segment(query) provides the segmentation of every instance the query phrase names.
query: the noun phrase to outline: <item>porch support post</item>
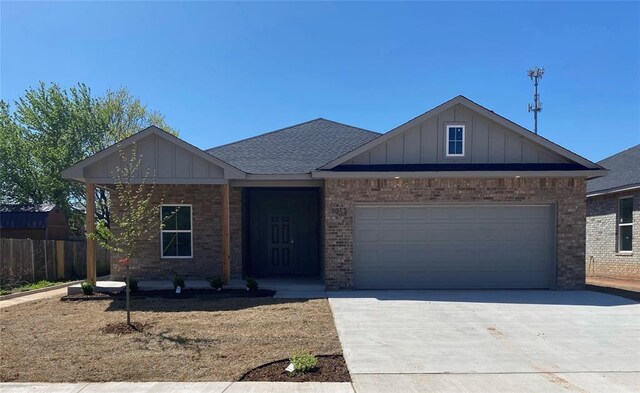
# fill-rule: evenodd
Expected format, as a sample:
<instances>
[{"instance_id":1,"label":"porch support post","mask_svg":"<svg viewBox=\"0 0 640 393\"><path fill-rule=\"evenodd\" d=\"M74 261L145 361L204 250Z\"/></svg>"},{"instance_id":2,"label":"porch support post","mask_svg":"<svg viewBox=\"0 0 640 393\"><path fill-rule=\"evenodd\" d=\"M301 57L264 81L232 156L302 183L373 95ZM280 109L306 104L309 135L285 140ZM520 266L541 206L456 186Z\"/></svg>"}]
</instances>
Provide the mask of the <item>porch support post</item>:
<instances>
[{"instance_id":1,"label":"porch support post","mask_svg":"<svg viewBox=\"0 0 640 393\"><path fill-rule=\"evenodd\" d=\"M230 187L228 183L222 185L222 260L223 282L228 283L230 279Z\"/></svg>"},{"instance_id":2,"label":"porch support post","mask_svg":"<svg viewBox=\"0 0 640 393\"><path fill-rule=\"evenodd\" d=\"M86 184L86 208L85 229L86 233L93 233L95 230L95 185L90 183ZM87 238L86 249L86 261L87 281L92 283L94 286L96 283L96 241Z\"/></svg>"}]
</instances>

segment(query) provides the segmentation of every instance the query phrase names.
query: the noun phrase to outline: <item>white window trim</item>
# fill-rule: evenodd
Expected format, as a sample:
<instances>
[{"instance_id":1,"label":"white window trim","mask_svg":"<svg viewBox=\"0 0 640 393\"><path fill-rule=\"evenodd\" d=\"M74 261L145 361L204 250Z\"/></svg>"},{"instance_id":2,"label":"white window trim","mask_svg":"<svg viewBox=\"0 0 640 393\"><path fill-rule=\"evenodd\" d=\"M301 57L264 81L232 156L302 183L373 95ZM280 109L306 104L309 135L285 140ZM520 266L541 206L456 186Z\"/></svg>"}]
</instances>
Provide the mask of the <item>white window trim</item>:
<instances>
[{"instance_id":1,"label":"white window trim","mask_svg":"<svg viewBox=\"0 0 640 393\"><path fill-rule=\"evenodd\" d=\"M445 127L445 133L444 137L445 145L445 151L446 157L465 157L465 139L466 129L465 125L461 124L447 124ZM462 154L449 154L449 128L462 128Z\"/></svg>"},{"instance_id":2,"label":"white window trim","mask_svg":"<svg viewBox=\"0 0 640 393\"><path fill-rule=\"evenodd\" d=\"M617 213L617 218L616 222L617 226L617 252L620 254L633 254L633 237L632 238L632 250L621 250L622 242L622 231L619 229L624 226L632 226L632 236L635 236L633 229L633 215L634 209L633 211L634 197L632 196L627 196L618 198ZM620 204L623 199L631 199L632 208L631 217L631 223L620 223L621 217L621 213Z\"/></svg>"},{"instance_id":3,"label":"white window trim","mask_svg":"<svg viewBox=\"0 0 640 393\"><path fill-rule=\"evenodd\" d=\"M174 204L169 203L165 204L161 204L159 213L160 219L160 226L163 222L162 215L162 207L190 207L190 230L164 230L161 226L160 237L160 259L188 259L193 258L193 208L191 204ZM191 252L189 256L164 256L163 241L163 235L165 232L176 233L190 233L191 246L190 249Z\"/></svg>"}]
</instances>

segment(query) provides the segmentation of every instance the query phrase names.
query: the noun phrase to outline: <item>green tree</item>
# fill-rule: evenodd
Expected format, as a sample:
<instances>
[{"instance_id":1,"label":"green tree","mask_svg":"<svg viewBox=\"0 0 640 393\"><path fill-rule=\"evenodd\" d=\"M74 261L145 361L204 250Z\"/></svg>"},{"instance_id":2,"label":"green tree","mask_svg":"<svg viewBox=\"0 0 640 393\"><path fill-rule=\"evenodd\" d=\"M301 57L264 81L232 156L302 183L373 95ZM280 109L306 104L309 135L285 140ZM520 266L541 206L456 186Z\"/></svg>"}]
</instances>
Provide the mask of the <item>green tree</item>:
<instances>
[{"instance_id":1,"label":"green tree","mask_svg":"<svg viewBox=\"0 0 640 393\"><path fill-rule=\"evenodd\" d=\"M150 240L158 235L165 223L158 223L159 210L163 197L156 192L155 179L146 174L140 181L133 180L141 164L141 156L137 154L136 146L134 142L130 149L120 148L119 152L123 165L115 168L113 176L115 184L115 191L116 197L110 200L110 204L116 203L120 214L116 215L112 218L112 229L107 226L105 220L99 220L96 224L96 231L87 235L95 240L103 247L116 253L119 260L120 273L124 273L126 284L126 312L127 324L131 325L130 294L131 265L137 262L139 256L140 246L144 244L143 240Z\"/></svg>"},{"instance_id":2,"label":"green tree","mask_svg":"<svg viewBox=\"0 0 640 393\"><path fill-rule=\"evenodd\" d=\"M14 104L16 110L12 111L8 103L0 101L0 154L3 158L0 163L0 203L55 203L61 206L69 218L72 229L78 227L83 222L85 207L85 187L81 184L62 179L59 173L73 164L129 136L150 125L155 125L177 136L177 131L167 126L162 115L149 109L124 88L108 91L102 96L93 96L89 88L82 83L65 90L55 83L47 84L40 82L37 87L28 89ZM96 192L96 218L109 224L108 194L106 190L98 188Z\"/></svg>"}]
</instances>

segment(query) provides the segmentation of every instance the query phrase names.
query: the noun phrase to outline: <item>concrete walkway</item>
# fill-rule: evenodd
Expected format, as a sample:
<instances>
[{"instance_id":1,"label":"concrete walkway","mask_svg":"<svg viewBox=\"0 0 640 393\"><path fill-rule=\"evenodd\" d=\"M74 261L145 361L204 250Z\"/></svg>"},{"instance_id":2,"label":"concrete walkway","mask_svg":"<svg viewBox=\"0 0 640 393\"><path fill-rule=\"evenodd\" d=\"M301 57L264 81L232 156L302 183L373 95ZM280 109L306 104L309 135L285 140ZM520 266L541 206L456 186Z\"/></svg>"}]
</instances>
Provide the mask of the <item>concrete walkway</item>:
<instances>
[{"instance_id":1,"label":"concrete walkway","mask_svg":"<svg viewBox=\"0 0 640 393\"><path fill-rule=\"evenodd\" d=\"M0 300L0 309L27 302L49 298L54 297L61 297L67 295L67 286L66 287L48 290L31 294L25 294L24 296L8 299Z\"/></svg>"},{"instance_id":2,"label":"concrete walkway","mask_svg":"<svg viewBox=\"0 0 640 393\"><path fill-rule=\"evenodd\" d=\"M397 392L605 392L640 392L640 304L631 300L606 294L586 291L359 291L355 292L330 292L330 302L346 361L352 377L355 391L359 393Z\"/></svg>"},{"instance_id":3,"label":"concrete walkway","mask_svg":"<svg viewBox=\"0 0 640 393\"><path fill-rule=\"evenodd\" d=\"M55 384L39 383L0 383L0 390L4 393L96 393L118 393L122 392L143 393L355 393L350 383L304 383L274 382L193 382L142 382L138 383L120 382L108 382L106 383L59 383Z\"/></svg>"}]
</instances>

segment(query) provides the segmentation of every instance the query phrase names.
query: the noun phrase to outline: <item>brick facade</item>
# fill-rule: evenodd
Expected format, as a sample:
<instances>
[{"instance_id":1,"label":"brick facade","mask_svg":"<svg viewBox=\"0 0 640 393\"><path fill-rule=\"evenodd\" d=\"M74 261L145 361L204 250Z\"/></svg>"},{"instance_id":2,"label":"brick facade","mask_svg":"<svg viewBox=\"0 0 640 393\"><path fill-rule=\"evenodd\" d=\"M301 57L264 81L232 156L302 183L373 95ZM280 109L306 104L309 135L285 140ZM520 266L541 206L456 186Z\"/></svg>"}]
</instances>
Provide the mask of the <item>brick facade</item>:
<instances>
[{"instance_id":1,"label":"brick facade","mask_svg":"<svg viewBox=\"0 0 640 393\"><path fill-rule=\"evenodd\" d=\"M328 289L348 289L353 287L352 255L353 251L353 207L360 202L379 202L383 203L406 202L428 203L433 202L518 202L547 203L556 205L557 258L556 283L557 289L576 289L584 287L585 267L585 221L586 217L585 180L578 178L529 178L477 179L372 179L326 180L322 191L323 199L321 216L324 278ZM157 203L162 195L166 204L177 203L192 203L193 225L193 258L181 259L160 259L159 235L143 242L141 255L135 263L133 276L139 279L172 279L177 273L189 278L203 278L222 274L221 255L221 199L222 185L157 185L154 197ZM243 270L242 257L242 201L240 188L230 188L231 264L231 278L241 278ZM117 255L112 256L112 275L117 276ZM118 214L117 195L113 194L114 202L111 214Z\"/></svg>"},{"instance_id":2,"label":"brick facade","mask_svg":"<svg viewBox=\"0 0 640 393\"><path fill-rule=\"evenodd\" d=\"M629 192L622 192L591 197L587 198L586 253L586 271L588 277L600 277L630 279L640 279L640 235L637 224L640 220L640 189ZM633 223L634 223L632 248L634 253L629 254L617 252L618 248L618 228L617 224L618 214L618 200L623 197L634 197Z\"/></svg>"},{"instance_id":3,"label":"brick facade","mask_svg":"<svg viewBox=\"0 0 640 393\"><path fill-rule=\"evenodd\" d=\"M524 178L484 179L392 179L380 180L354 179L326 180L324 189L325 201L325 253L324 257L325 281L328 289L349 289L353 287L352 257L353 253L353 217L354 205L360 202L379 202L383 203L406 202L428 203L433 202L529 202L554 204L556 208L557 224L556 222L557 242L556 285L558 289L578 289L584 287L585 273L585 227L586 205L585 201L586 183L583 178Z\"/></svg>"},{"instance_id":4,"label":"brick facade","mask_svg":"<svg viewBox=\"0 0 640 393\"><path fill-rule=\"evenodd\" d=\"M132 265L132 276L138 279L171 279L179 274L189 278L203 278L222 275L222 215L221 211L222 191L222 185L156 185L153 197L154 203L159 203L162 199L165 204L192 204L192 229L193 243L192 258L164 259L160 257L160 235L153 236L151 240L145 240L141 241L139 256ZM230 232L231 248L230 252L231 278L240 278L242 273L242 247L241 194L240 189L230 188ZM112 252L111 267L111 274L115 277L119 277L118 255ZM119 210L117 194L113 191L112 195L113 201L111 211L112 216L119 214ZM118 228L113 226L114 232L117 236Z\"/></svg>"}]
</instances>

